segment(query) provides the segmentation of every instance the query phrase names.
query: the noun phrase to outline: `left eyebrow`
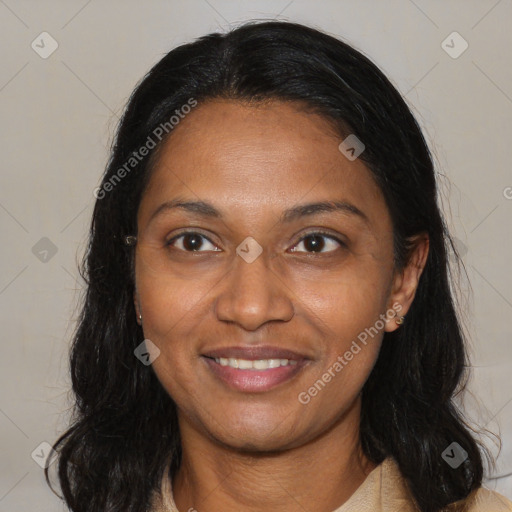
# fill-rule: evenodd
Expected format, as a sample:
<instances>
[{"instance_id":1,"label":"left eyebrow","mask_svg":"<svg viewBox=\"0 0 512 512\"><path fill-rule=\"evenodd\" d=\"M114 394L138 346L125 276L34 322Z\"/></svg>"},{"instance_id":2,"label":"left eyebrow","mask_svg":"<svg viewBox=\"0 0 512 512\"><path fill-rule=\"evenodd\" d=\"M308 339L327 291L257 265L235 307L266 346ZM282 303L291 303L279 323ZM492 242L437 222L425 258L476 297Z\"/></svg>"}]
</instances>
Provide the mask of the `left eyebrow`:
<instances>
[{"instance_id":1,"label":"left eyebrow","mask_svg":"<svg viewBox=\"0 0 512 512\"><path fill-rule=\"evenodd\" d=\"M289 209L285 210L281 216L281 222L291 222L299 218L310 216L322 213L341 212L358 217L369 226L371 224L367 215L354 205L345 201L324 201L320 202L317 202L298 205Z\"/></svg>"}]
</instances>

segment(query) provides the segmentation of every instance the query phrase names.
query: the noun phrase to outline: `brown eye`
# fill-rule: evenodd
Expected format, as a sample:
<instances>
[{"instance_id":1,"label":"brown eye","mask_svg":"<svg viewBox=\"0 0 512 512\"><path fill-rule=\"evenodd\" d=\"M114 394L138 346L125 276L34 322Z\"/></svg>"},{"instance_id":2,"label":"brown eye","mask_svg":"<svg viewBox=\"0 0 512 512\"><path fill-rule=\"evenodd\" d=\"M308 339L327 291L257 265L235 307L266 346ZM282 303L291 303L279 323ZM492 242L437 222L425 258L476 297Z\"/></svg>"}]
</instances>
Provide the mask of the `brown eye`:
<instances>
[{"instance_id":1,"label":"brown eye","mask_svg":"<svg viewBox=\"0 0 512 512\"><path fill-rule=\"evenodd\" d=\"M179 250L187 252L193 252L216 251L220 250L206 237L196 232L186 232L174 237L166 243L166 246L171 246ZM209 243L211 247L207 247Z\"/></svg>"},{"instance_id":2,"label":"brown eye","mask_svg":"<svg viewBox=\"0 0 512 512\"><path fill-rule=\"evenodd\" d=\"M337 249L336 245L340 246L344 246L346 245L334 236L320 233L310 233L302 238L296 246L295 245L291 252L310 252L315 253L332 252ZM303 251L296 249L302 245L304 246L305 250Z\"/></svg>"}]
</instances>

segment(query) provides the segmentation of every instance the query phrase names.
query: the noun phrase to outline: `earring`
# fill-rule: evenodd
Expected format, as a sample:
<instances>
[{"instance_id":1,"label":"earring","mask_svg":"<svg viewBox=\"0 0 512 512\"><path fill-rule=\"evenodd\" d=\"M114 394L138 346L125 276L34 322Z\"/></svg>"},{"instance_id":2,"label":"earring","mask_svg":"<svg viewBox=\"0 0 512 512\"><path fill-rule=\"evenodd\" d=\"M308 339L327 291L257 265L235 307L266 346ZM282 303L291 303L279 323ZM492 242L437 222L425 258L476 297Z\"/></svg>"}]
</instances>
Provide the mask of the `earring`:
<instances>
[{"instance_id":1,"label":"earring","mask_svg":"<svg viewBox=\"0 0 512 512\"><path fill-rule=\"evenodd\" d=\"M405 320L405 316L399 316L395 321L397 325L401 325L403 324Z\"/></svg>"}]
</instances>

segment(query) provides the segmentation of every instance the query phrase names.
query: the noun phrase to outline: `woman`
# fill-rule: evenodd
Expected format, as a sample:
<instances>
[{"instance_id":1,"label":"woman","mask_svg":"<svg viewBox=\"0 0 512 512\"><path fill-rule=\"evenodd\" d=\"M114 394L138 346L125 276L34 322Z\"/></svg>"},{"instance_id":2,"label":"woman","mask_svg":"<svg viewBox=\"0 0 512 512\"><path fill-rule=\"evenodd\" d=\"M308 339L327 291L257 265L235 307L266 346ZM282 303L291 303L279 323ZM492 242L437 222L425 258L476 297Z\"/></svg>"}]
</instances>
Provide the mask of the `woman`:
<instances>
[{"instance_id":1,"label":"woman","mask_svg":"<svg viewBox=\"0 0 512 512\"><path fill-rule=\"evenodd\" d=\"M173 50L157 63L135 90L126 109L103 181L98 190L84 272L88 287L72 351L71 366L76 405L72 426L57 442L59 478L64 498L71 511L319 511L511 511L511 501L482 487L483 465L478 445L452 399L464 385L467 360L463 336L449 287L447 249L454 250L437 203L435 174L430 154L418 125L398 92L374 64L347 44L311 28L288 22L249 23L224 35L212 34Z\"/></svg>"}]
</instances>

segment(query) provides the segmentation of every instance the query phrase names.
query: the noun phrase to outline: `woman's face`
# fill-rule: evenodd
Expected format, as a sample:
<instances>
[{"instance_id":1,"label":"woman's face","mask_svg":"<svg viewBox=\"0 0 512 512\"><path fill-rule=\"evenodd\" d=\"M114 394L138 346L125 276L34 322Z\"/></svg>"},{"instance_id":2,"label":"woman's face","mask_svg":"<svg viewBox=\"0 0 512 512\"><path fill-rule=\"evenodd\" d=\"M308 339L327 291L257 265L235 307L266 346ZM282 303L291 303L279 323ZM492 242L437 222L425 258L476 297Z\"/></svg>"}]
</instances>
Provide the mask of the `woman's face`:
<instances>
[{"instance_id":1,"label":"woman's face","mask_svg":"<svg viewBox=\"0 0 512 512\"><path fill-rule=\"evenodd\" d=\"M144 336L161 350L152 367L161 383L177 404L181 425L232 447L256 450L288 449L305 443L327 431L358 403L358 396L376 360L384 331L398 328L388 312L397 301L405 304L394 275L392 224L382 194L361 159L351 161L337 148L342 140L322 117L298 110L296 106L282 102L256 106L228 100L215 100L197 106L175 129L163 148L139 208L136 256L136 306L142 315ZM306 206L318 203L338 204L338 208ZM187 203L173 208L171 202Z\"/></svg>"}]
</instances>

